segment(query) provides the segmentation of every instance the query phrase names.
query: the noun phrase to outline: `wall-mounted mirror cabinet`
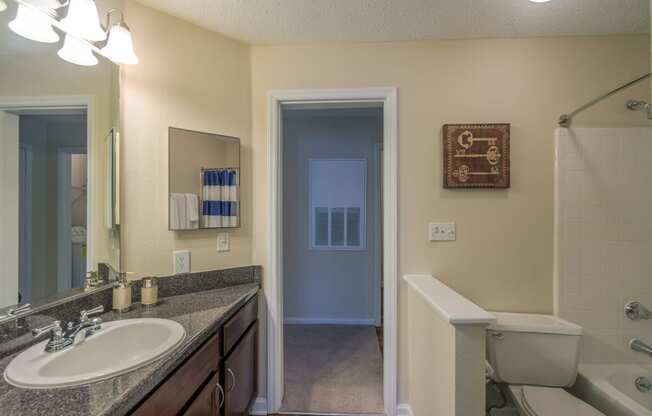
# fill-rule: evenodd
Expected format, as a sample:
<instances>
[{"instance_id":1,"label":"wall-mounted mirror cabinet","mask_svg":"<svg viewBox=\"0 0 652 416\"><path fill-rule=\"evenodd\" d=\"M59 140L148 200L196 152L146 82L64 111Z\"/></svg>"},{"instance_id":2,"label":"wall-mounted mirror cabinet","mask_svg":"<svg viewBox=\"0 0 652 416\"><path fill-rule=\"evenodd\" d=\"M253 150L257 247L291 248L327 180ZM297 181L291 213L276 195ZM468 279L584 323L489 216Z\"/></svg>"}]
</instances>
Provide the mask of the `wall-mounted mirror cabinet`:
<instances>
[{"instance_id":1,"label":"wall-mounted mirror cabinet","mask_svg":"<svg viewBox=\"0 0 652 416\"><path fill-rule=\"evenodd\" d=\"M19 36L8 28L8 23L15 18L18 5L10 0L7 11L0 13L0 156L0 261L2 268L0 276L0 321L14 305L29 303L35 308L46 303L80 293L87 271L98 270L98 263L107 264L120 271L119 188L119 68L102 57L94 67L76 66L57 57L62 42L47 44L32 41ZM111 2L98 1L98 7L104 13Z\"/></svg>"},{"instance_id":2,"label":"wall-mounted mirror cabinet","mask_svg":"<svg viewBox=\"0 0 652 416\"><path fill-rule=\"evenodd\" d=\"M240 203L239 194L240 172L240 139L232 137L171 127L169 131L169 229L175 231L224 228L235 228L240 226Z\"/></svg>"}]
</instances>

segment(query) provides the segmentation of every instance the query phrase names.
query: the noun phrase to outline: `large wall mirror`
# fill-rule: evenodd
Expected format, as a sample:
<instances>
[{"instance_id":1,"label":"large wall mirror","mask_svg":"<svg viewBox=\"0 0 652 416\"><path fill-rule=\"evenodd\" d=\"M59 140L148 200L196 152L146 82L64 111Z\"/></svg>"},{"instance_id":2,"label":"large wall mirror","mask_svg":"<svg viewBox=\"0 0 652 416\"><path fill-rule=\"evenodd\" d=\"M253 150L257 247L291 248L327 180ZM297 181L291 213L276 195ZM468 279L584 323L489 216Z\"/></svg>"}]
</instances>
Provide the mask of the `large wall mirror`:
<instances>
[{"instance_id":1,"label":"large wall mirror","mask_svg":"<svg viewBox=\"0 0 652 416\"><path fill-rule=\"evenodd\" d=\"M240 225L239 189L240 175L240 139L232 137L176 128L169 128L169 229L174 231L221 228L234 228Z\"/></svg>"},{"instance_id":2,"label":"large wall mirror","mask_svg":"<svg viewBox=\"0 0 652 416\"><path fill-rule=\"evenodd\" d=\"M0 14L0 143L0 294L0 313L16 304L40 304L79 292L88 271L97 270L99 263L107 264L116 270L120 270L119 165L119 78L118 67L103 58L94 66L86 67L72 64L57 57L62 42L49 44L35 42L18 36L7 27L16 15L17 3L7 1L8 10ZM109 2L98 1L98 7L105 12Z\"/></svg>"}]
</instances>

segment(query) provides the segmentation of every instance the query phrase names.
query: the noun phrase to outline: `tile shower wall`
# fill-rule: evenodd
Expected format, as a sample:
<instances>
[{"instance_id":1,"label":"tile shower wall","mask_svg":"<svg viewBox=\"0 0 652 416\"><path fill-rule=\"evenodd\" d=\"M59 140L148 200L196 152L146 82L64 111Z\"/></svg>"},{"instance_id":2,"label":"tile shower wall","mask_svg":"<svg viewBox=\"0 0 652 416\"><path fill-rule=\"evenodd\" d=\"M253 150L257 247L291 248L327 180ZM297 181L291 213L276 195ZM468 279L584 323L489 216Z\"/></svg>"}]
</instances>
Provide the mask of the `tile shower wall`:
<instances>
[{"instance_id":1,"label":"tile shower wall","mask_svg":"<svg viewBox=\"0 0 652 416\"><path fill-rule=\"evenodd\" d=\"M649 362L650 357L630 351L627 344L632 337L638 337L652 346L652 321L630 321L624 317L623 306L627 300L638 300L652 309L652 128L580 128L576 129L557 129L556 134L555 185L555 236L556 308L560 316L583 326L585 333L582 349L582 361L592 363Z\"/></svg>"}]
</instances>

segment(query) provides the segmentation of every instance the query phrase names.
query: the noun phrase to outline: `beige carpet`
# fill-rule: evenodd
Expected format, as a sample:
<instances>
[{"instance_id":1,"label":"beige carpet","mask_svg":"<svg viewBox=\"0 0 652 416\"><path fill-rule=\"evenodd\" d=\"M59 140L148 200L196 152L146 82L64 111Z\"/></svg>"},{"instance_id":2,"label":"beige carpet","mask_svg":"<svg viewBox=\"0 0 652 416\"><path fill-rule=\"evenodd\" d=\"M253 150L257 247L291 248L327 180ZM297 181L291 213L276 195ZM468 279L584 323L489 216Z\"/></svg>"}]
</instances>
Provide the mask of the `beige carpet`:
<instances>
[{"instance_id":1,"label":"beige carpet","mask_svg":"<svg viewBox=\"0 0 652 416\"><path fill-rule=\"evenodd\" d=\"M382 358L375 327L370 326L298 325L285 325L285 395L281 411L292 412L336 413L383 413L383 393Z\"/></svg>"}]
</instances>

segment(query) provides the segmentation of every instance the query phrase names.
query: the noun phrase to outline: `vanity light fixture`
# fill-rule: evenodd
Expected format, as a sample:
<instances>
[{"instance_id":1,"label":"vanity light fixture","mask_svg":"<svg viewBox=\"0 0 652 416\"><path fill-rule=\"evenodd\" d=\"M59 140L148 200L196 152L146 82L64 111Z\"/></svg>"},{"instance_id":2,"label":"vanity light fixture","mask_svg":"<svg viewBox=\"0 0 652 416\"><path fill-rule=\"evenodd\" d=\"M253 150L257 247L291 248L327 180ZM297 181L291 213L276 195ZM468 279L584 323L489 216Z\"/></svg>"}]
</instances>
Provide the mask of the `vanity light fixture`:
<instances>
[{"instance_id":1,"label":"vanity light fixture","mask_svg":"<svg viewBox=\"0 0 652 416\"><path fill-rule=\"evenodd\" d=\"M60 58L66 61L77 65L86 66L92 66L97 65L98 60L93 53L92 50L88 44L71 35L67 34L65 37L63 47L56 53Z\"/></svg>"},{"instance_id":2,"label":"vanity light fixture","mask_svg":"<svg viewBox=\"0 0 652 416\"><path fill-rule=\"evenodd\" d=\"M101 49L101 53L110 60L119 64L137 64L139 60L134 51L133 42L129 27L125 24L122 12L117 9L110 9L107 15L107 27L109 30L108 40L105 46ZM113 13L120 13L120 19L117 24L110 25L110 18Z\"/></svg>"},{"instance_id":3,"label":"vanity light fixture","mask_svg":"<svg viewBox=\"0 0 652 416\"><path fill-rule=\"evenodd\" d=\"M67 15L60 22L63 26L66 32L78 38L82 38L91 41L102 41L106 39L107 34L100 25L97 7L93 0L69 0Z\"/></svg>"},{"instance_id":4,"label":"vanity light fixture","mask_svg":"<svg viewBox=\"0 0 652 416\"><path fill-rule=\"evenodd\" d=\"M130 29L124 21L123 13L117 9L111 9L107 14L106 30L100 23L98 11L94 0L68 0L64 3L59 2L65 0L13 0L19 5L16 17L9 25L12 31L26 38L40 42L55 43L59 41L60 37L55 28L62 32L65 36L62 48L57 52L58 56L67 61L78 65L89 66L96 65L98 61L96 55L101 55L117 64L137 64L139 60L134 51L133 42ZM59 21L60 15L55 10L67 6L65 17ZM118 22L111 25L111 16L115 13L120 13L120 18ZM0 6L5 5L5 0L0 0Z\"/></svg>"},{"instance_id":5,"label":"vanity light fixture","mask_svg":"<svg viewBox=\"0 0 652 416\"><path fill-rule=\"evenodd\" d=\"M19 3L17 13L15 19L11 21L8 25L12 31L21 36L34 41L46 43L55 43L59 41L59 36L54 30L47 13L52 11L45 9L40 9L32 5Z\"/></svg>"}]
</instances>

